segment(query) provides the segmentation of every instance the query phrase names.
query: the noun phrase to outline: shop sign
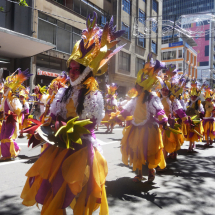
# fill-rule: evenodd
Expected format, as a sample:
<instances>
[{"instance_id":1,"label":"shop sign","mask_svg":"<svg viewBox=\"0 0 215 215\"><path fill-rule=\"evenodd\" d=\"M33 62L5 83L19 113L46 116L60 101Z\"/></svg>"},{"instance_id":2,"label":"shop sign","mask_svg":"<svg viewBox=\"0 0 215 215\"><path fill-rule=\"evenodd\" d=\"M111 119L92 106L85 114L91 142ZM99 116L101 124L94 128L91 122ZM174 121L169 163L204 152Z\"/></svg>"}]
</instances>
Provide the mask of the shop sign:
<instances>
[{"instance_id":1,"label":"shop sign","mask_svg":"<svg viewBox=\"0 0 215 215\"><path fill-rule=\"evenodd\" d=\"M183 41L178 41L180 42L169 43L169 47L172 47L179 46L183 45Z\"/></svg>"},{"instance_id":2,"label":"shop sign","mask_svg":"<svg viewBox=\"0 0 215 215\"><path fill-rule=\"evenodd\" d=\"M52 77L58 77L59 75L60 74L49 72L43 71L39 69L37 71L37 75L40 75Z\"/></svg>"}]
</instances>

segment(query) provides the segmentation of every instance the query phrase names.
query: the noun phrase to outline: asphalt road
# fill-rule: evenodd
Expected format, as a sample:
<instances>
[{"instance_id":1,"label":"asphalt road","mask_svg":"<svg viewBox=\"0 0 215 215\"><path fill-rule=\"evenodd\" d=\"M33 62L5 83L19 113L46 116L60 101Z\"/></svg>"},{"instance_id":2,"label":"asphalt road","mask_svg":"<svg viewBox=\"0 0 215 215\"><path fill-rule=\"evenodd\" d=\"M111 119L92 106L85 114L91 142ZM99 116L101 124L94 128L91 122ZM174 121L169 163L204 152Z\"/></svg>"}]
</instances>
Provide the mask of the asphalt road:
<instances>
[{"instance_id":1,"label":"asphalt road","mask_svg":"<svg viewBox=\"0 0 215 215\"><path fill-rule=\"evenodd\" d=\"M173 162L169 161L167 171L157 174L155 181L151 184L147 182L147 168L144 167L143 174L146 180L139 183L133 183L132 179L135 175L131 167L126 166L121 162L120 142L122 135L122 128L117 126L114 130L114 134L104 134L105 128L100 127L96 135L103 149L105 158L107 159L109 171L106 181L106 190L108 199L110 215L120 214L127 215L141 214L148 215L154 214L187 215L193 214L210 215L215 215L215 154L215 147L205 149L202 145L205 143L197 143L196 153L187 153L188 143L185 143L179 153L177 161ZM21 204L20 194L24 185L26 179L25 174L36 160L40 152L39 148L30 151L28 147L26 138L17 140L22 149L18 158L14 161L0 163L0 215L40 215L40 210L35 206L27 208ZM66 214L72 214L72 210L68 209ZM95 215L100 214L96 210Z\"/></svg>"}]
</instances>

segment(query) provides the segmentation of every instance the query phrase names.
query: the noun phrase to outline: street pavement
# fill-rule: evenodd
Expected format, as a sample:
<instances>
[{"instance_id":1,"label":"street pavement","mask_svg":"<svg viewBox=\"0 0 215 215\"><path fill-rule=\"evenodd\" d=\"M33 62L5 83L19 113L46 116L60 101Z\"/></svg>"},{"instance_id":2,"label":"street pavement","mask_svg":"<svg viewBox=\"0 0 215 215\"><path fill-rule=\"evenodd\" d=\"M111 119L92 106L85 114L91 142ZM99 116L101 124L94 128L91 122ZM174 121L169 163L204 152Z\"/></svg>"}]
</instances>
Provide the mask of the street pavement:
<instances>
[{"instance_id":1,"label":"street pavement","mask_svg":"<svg viewBox=\"0 0 215 215\"><path fill-rule=\"evenodd\" d=\"M168 161L167 171L157 174L154 183L147 183L147 177L148 173L146 167L143 168L143 174L146 180L139 183L135 183L131 180L135 175L131 167L126 166L121 162L120 142L122 135L122 128L116 126L112 134L105 134L105 127L100 127L96 134L98 140L102 146L104 155L107 160L109 172L106 181L106 189L109 207L109 215L119 215L117 214L127 215L141 214L148 215L156 214L185 215L195 214L204 215L215 215L215 209L215 147L207 148L202 147L204 143L197 143L197 147L194 153L187 153L188 143L185 143L179 153L177 162ZM25 183L26 179L25 174L37 159L40 152L39 148L33 150L28 148L26 138L17 140L22 149L19 156L15 161L5 162L0 162L0 215L39 215L41 207L39 204L39 209L35 206L27 208L21 204L20 194ZM67 209L67 214L73 214L71 209ZM98 215L98 210L93 214Z\"/></svg>"}]
</instances>

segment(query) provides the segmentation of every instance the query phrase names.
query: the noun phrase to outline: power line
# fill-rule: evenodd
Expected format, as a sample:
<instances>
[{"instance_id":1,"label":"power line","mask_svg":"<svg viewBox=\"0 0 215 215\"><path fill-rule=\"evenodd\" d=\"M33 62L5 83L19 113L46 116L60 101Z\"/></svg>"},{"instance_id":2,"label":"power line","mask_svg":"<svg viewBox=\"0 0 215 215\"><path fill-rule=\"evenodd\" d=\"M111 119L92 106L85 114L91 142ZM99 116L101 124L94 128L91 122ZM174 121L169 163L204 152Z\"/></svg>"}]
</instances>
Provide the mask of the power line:
<instances>
[{"instance_id":1,"label":"power line","mask_svg":"<svg viewBox=\"0 0 215 215\"><path fill-rule=\"evenodd\" d=\"M36 8L34 8L30 6L24 6L31 9L36 10L40 12L41 12L51 15L61 18L71 21L76 22L81 24L85 24L87 23L80 22L72 19L57 15L57 14L50 13ZM18 5L20 4L17 2L15 2L11 0L4 0Z\"/></svg>"}]
</instances>

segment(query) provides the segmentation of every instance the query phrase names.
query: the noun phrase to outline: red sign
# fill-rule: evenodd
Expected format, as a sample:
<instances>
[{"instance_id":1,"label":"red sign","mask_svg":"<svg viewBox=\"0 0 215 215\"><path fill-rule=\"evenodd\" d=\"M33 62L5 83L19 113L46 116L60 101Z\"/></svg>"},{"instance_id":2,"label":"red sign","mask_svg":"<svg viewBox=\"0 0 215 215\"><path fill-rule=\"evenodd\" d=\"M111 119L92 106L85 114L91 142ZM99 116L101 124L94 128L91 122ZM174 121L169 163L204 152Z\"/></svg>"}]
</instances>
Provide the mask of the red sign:
<instances>
[{"instance_id":1,"label":"red sign","mask_svg":"<svg viewBox=\"0 0 215 215\"><path fill-rule=\"evenodd\" d=\"M37 75L40 75L54 77L58 77L59 75L60 74L49 72L43 71L39 69L37 71Z\"/></svg>"}]
</instances>

